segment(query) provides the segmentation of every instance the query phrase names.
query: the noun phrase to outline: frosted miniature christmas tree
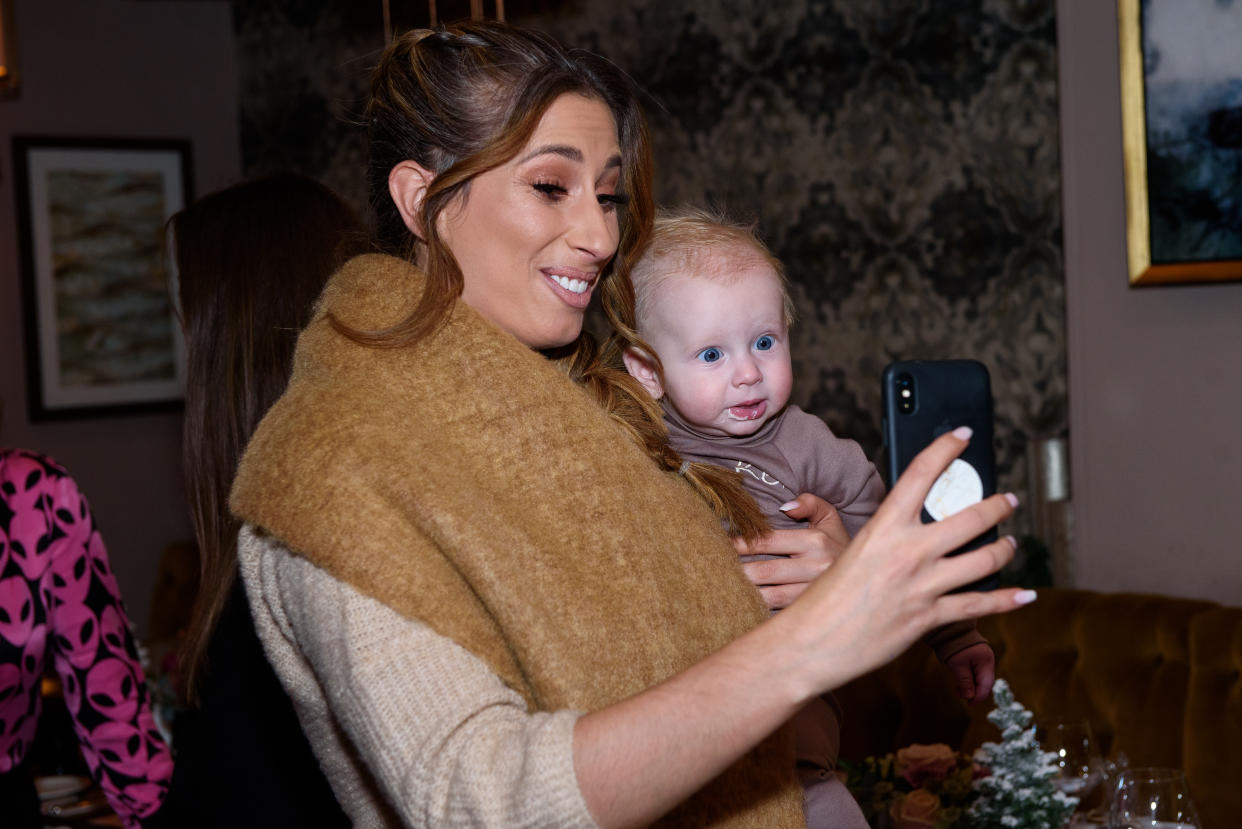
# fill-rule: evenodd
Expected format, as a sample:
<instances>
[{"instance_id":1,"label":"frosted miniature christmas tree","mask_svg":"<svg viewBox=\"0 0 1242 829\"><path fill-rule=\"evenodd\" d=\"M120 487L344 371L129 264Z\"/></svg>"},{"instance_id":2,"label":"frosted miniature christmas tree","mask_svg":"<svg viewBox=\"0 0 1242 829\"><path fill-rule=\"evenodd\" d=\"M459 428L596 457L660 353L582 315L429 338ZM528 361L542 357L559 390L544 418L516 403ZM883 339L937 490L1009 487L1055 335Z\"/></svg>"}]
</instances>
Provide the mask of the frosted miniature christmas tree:
<instances>
[{"instance_id":1,"label":"frosted miniature christmas tree","mask_svg":"<svg viewBox=\"0 0 1242 829\"><path fill-rule=\"evenodd\" d=\"M1057 774L1056 755L1042 750L1035 738L1035 728L1031 724L1032 714L1015 700L1006 680L997 679L992 690L996 706L987 718L1001 730L1002 742L985 742L974 755L975 762L990 769L990 774L974 781L973 788L979 795L967 813L967 825L981 829L1060 829L1067 824L1078 801L1058 790L1053 781Z\"/></svg>"}]
</instances>

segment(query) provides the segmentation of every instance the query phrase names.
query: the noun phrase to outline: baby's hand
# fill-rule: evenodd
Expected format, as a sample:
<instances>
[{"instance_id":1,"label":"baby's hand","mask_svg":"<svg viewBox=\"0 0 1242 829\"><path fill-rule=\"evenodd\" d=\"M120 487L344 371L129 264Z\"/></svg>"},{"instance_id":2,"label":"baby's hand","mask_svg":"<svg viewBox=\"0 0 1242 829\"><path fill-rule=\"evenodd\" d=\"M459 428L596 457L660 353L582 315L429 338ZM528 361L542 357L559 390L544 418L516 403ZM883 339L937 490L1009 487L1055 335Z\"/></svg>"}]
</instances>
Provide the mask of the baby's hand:
<instances>
[{"instance_id":1,"label":"baby's hand","mask_svg":"<svg viewBox=\"0 0 1242 829\"><path fill-rule=\"evenodd\" d=\"M967 701L981 702L989 699L995 675L995 655L988 644L981 642L959 651L948 658L945 663L956 679L958 694Z\"/></svg>"}]
</instances>

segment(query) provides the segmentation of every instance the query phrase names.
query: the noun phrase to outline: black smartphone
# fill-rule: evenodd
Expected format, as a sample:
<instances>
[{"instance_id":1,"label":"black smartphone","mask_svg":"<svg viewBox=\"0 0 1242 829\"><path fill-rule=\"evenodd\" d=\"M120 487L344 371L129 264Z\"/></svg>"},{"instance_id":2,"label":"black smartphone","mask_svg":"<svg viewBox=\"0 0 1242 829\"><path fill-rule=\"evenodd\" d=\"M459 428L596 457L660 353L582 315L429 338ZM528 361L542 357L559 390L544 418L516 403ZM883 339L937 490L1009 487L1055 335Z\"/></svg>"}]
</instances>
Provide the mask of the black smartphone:
<instances>
[{"instance_id":1,"label":"black smartphone","mask_svg":"<svg viewBox=\"0 0 1242 829\"><path fill-rule=\"evenodd\" d=\"M977 360L901 360L886 366L882 376L884 467L887 484L891 488L913 457L937 437L960 426L969 426L973 433L968 446L934 484L924 503L921 515L924 524L940 520L995 493L996 487L993 439L993 406L988 369ZM957 555L998 539L994 528L952 552ZM965 590L990 590L998 586L998 578L992 576L961 588Z\"/></svg>"}]
</instances>

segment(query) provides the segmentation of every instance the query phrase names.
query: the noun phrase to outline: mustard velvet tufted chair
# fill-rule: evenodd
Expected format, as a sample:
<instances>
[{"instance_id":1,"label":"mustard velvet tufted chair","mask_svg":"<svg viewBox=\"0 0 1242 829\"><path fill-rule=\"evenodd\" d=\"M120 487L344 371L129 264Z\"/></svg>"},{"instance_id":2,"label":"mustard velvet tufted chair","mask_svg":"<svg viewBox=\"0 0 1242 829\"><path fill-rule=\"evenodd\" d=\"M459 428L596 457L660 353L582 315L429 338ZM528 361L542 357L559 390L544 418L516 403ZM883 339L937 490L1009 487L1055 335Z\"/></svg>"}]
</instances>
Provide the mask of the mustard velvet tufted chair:
<instances>
[{"instance_id":1,"label":"mustard velvet tufted chair","mask_svg":"<svg viewBox=\"0 0 1242 829\"><path fill-rule=\"evenodd\" d=\"M1009 681L1019 702L1038 715L1088 719L1105 755L1115 757L1123 751L1131 766L1166 766L1184 769L1206 829L1231 829L1242 822L1242 610L1208 602L1138 594L1114 594L1045 587L1036 603L1012 613L980 620L980 629L997 652L997 675ZM1000 735L986 719L992 703L968 705L957 699L950 676L925 646L917 645L893 663L837 691L844 710L841 756L846 759L882 754L914 742L944 742L967 751Z\"/></svg>"}]
</instances>

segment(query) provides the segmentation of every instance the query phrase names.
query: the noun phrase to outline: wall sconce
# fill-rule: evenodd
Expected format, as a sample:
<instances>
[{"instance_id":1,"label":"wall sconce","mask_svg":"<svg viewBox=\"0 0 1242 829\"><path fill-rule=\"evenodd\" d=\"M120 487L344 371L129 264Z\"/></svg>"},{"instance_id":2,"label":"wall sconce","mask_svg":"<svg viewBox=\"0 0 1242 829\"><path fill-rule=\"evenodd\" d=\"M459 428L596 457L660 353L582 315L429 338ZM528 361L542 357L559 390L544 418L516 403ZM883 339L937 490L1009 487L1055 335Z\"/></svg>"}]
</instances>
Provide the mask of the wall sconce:
<instances>
[{"instance_id":1,"label":"wall sconce","mask_svg":"<svg viewBox=\"0 0 1242 829\"><path fill-rule=\"evenodd\" d=\"M16 29L13 8L13 0L0 0L0 97L15 97L18 91L19 83L18 60L16 42Z\"/></svg>"}]
</instances>

